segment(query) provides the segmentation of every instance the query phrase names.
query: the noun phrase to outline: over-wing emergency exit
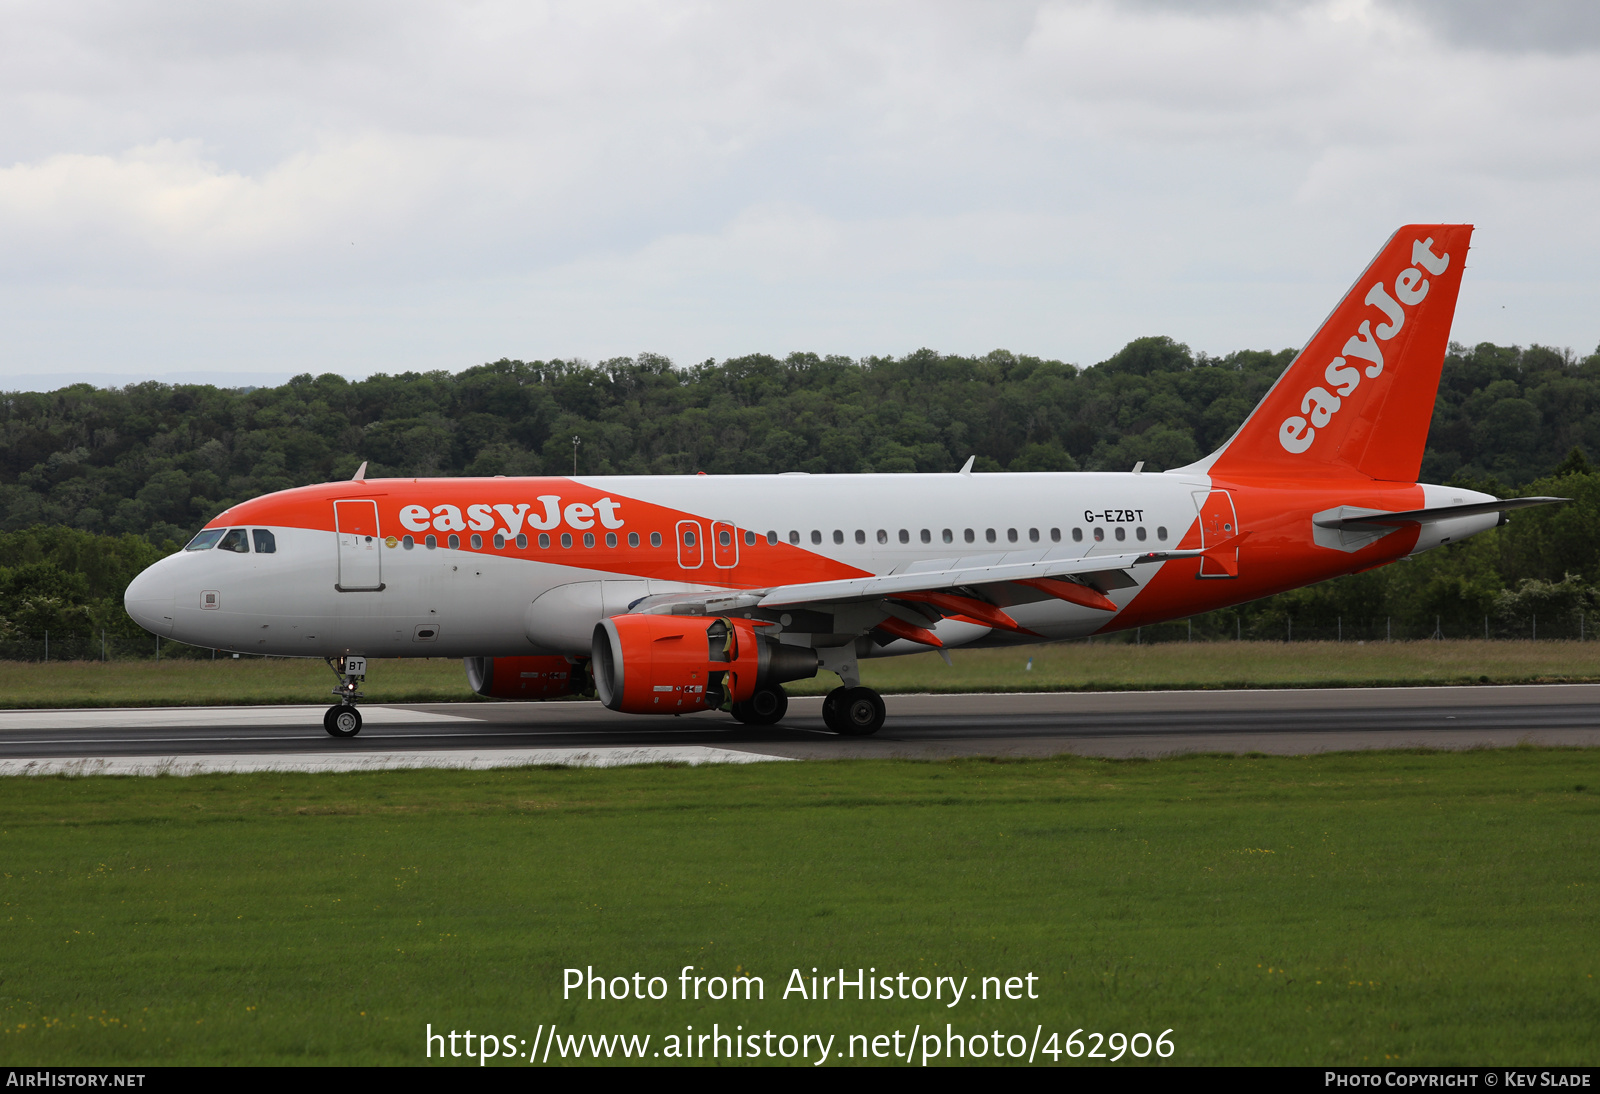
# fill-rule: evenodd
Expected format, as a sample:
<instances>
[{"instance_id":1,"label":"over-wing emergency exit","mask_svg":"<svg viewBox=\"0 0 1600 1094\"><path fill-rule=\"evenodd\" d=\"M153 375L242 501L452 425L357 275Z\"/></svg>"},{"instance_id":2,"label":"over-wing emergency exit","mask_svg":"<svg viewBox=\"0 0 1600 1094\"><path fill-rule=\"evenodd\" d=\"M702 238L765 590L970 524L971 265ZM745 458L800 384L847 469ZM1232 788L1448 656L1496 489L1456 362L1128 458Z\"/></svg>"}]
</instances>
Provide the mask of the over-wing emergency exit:
<instances>
[{"instance_id":1,"label":"over-wing emergency exit","mask_svg":"<svg viewBox=\"0 0 1600 1094\"><path fill-rule=\"evenodd\" d=\"M872 734L884 723L884 701L859 681L861 659L960 647L1016 645L1105 633L1205 612L1395 561L1496 526L1507 510L1559 499L1499 499L1469 490L1416 483L1471 233L1471 225L1408 225L1395 234L1231 439L1201 462L1160 473L1045 473L953 474L364 479L285 490L237 505L212 520L183 551L148 568L126 590L126 610L147 630L179 641L232 651L329 659L341 679L324 725L336 737L360 732L359 687L369 658L460 656L478 693L513 700L594 692L612 710L645 715L725 710L746 724L776 724L786 713L785 683L830 672L841 680L823 704L826 723L841 734Z\"/></svg>"}]
</instances>

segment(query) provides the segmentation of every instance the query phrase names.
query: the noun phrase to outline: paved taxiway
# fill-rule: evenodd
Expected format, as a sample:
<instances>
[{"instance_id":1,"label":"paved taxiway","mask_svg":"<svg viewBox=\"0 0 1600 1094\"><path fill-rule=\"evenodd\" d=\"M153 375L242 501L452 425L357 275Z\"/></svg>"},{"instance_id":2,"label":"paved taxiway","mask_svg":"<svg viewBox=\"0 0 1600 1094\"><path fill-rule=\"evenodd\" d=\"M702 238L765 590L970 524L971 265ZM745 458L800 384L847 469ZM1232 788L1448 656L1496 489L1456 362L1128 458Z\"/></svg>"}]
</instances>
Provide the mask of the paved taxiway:
<instances>
[{"instance_id":1,"label":"paved taxiway","mask_svg":"<svg viewBox=\"0 0 1600 1094\"><path fill-rule=\"evenodd\" d=\"M366 726L358 738L332 739L321 731L322 706L0 711L0 774L70 769L132 772L288 768L319 770L428 765L481 767L534 763L740 762L848 757L1048 756L1063 753L1125 757L1205 751L1295 754L1350 749L1507 747L1520 743L1600 747L1600 684L1551 686L887 696L889 722L874 738L840 738L822 727L819 699L795 699L782 726L753 728L716 714L650 719L615 714L593 702L364 705Z\"/></svg>"}]
</instances>

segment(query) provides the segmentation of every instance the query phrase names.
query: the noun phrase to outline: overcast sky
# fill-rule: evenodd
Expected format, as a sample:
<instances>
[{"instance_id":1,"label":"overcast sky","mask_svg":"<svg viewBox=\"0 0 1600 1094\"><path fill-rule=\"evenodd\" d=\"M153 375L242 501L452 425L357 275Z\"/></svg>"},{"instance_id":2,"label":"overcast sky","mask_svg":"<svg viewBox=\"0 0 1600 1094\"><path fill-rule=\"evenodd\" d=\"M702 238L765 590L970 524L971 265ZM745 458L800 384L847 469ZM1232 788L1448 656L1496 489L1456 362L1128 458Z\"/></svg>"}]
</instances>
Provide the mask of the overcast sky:
<instances>
[{"instance_id":1,"label":"overcast sky","mask_svg":"<svg viewBox=\"0 0 1600 1094\"><path fill-rule=\"evenodd\" d=\"M1479 226L1454 328L1457 340L1596 348L1600 327L1600 11L1596 3L1390 2L785 3L271 2L0 2L0 388L181 378L255 384L310 373L460 369L491 359L666 354L681 364L747 353L1021 352L1092 365L1134 337L1164 333L1210 353L1301 345L1391 231L1406 221L1468 221Z\"/></svg>"}]
</instances>

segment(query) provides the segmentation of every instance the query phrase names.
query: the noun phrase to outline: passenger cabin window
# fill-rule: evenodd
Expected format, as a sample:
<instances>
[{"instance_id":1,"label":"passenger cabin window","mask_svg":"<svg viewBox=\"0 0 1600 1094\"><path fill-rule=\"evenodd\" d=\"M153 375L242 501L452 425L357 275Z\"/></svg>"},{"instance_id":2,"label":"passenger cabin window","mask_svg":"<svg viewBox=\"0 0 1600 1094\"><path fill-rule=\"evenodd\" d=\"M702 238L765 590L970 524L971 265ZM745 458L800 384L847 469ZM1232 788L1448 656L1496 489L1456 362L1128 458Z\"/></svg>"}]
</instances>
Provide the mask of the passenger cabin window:
<instances>
[{"instance_id":1,"label":"passenger cabin window","mask_svg":"<svg viewBox=\"0 0 1600 1094\"><path fill-rule=\"evenodd\" d=\"M1147 538L1147 531L1142 525L1136 529L1136 538L1140 541L1145 541Z\"/></svg>"},{"instance_id":2,"label":"passenger cabin window","mask_svg":"<svg viewBox=\"0 0 1600 1094\"><path fill-rule=\"evenodd\" d=\"M693 531L684 531L683 536L683 544L690 547L694 546L696 541L695 535Z\"/></svg>"},{"instance_id":3,"label":"passenger cabin window","mask_svg":"<svg viewBox=\"0 0 1600 1094\"><path fill-rule=\"evenodd\" d=\"M1117 526L1114 531L1115 537L1117 541L1124 541L1126 538L1126 529L1122 526Z\"/></svg>"},{"instance_id":4,"label":"passenger cabin window","mask_svg":"<svg viewBox=\"0 0 1600 1094\"><path fill-rule=\"evenodd\" d=\"M722 546L730 546L732 541L730 532L725 529L718 531L718 543Z\"/></svg>"},{"instance_id":5,"label":"passenger cabin window","mask_svg":"<svg viewBox=\"0 0 1600 1094\"><path fill-rule=\"evenodd\" d=\"M801 541L801 536L798 530L791 530L788 535L788 539L791 544L799 544Z\"/></svg>"},{"instance_id":6,"label":"passenger cabin window","mask_svg":"<svg viewBox=\"0 0 1600 1094\"><path fill-rule=\"evenodd\" d=\"M596 544L596 539L594 533L584 533L583 538L583 543L586 548L593 548Z\"/></svg>"},{"instance_id":7,"label":"passenger cabin window","mask_svg":"<svg viewBox=\"0 0 1600 1094\"><path fill-rule=\"evenodd\" d=\"M432 550L437 549L438 542L436 536L430 534L425 537L424 544L427 549Z\"/></svg>"},{"instance_id":8,"label":"passenger cabin window","mask_svg":"<svg viewBox=\"0 0 1600 1094\"><path fill-rule=\"evenodd\" d=\"M524 533L519 533L516 538L515 542L518 549L526 549L528 545L528 536Z\"/></svg>"},{"instance_id":9,"label":"passenger cabin window","mask_svg":"<svg viewBox=\"0 0 1600 1094\"><path fill-rule=\"evenodd\" d=\"M650 535L650 543L652 547L658 547L662 546L662 535L658 532L652 532ZM541 540L544 538L542 535Z\"/></svg>"},{"instance_id":10,"label":"passenger cabin window","mask_svg":"<svg viewBox=\"0 0 1600 1094\"><path fill-rule=\"evenodd\" d=\"M899 543L906 544L910 542L910 537L908 529L901 529L898 533ZM925 530L923 534L925 541L927 534Z\"/></svg>"},{"instance_id":11,"label":"passenger cabin window","mask_svg":"<svg viewBox=\"0 0 1600 1094\"><path fill-rule=\"evenodd\" d=\"M953 534L952 529L947 528L942 530L942 543L949 544L953 542Z\"/></svg>"},{"instance_id":12,"label":"passenger cabin window","mask_svg":"<svg viewBox=\"0 0 1600 1094\"><path fill-rule=\"evenodd\" d=\"M402 546L405 550L413 550L415 546L415 541L413 536L408 534L402 538L401 542Z\"/></svg>"},{"instance_id":13,"label":"passenger cabin window","mask_svg":"<svg viewBox=\"0 0 1600 1094\"><path fill-rule=\"evenodd\" d=\"M754 546L756 542L756 533L751 530L746 530L744 533L744 542L746 546Z\"/></svg>"},{"instance_id":14,"label":"passenger cabin window","mask_svg":"<svg viewBox=\"0 0 1600 1094\"><path fill-rule=\"evenodd\" d=\"M447 546L451 549L460 549L460 537L455 534L450 534L447 539Z\"/></svg>"},{"instance_id":15,"label":"passenger cabin window","mask_svg":"<svg viewBox=\"0 0 1600 1094\"><path fill-rule=\"evenodd\" d=\"M985 534L986 542L991 543L995 543L997 538L995 529L990 528L987 529Z\"/></svg>"},{"instance_id":16,"label":"passenger cabin window","mask_svg":"<svg viewBox=\"0 0 1600 1094\"><path fill-rule=\"evenodd\" d=\"M1104 540L1104 529L1097 527L1093 531L1094 540L1098 542Z\"/></svg>"},{"instance_id":17,"label":"passenger cabin window","mask_svg":"<svg viewBox=\"0 0 1600 1094\"><path fill-rule=\"evenodd\" d=\"M1007 528L1007 541L1013 543L1018 542L1018 531L1014 528ZM1037 539L1037 535L1035 534L1035 539Z\"/></svg>"},{"instance_id":18,"label":"passenger cabin window","mask_svg":"<svg viewBox=\"0 0 1600 1094\"><path fill-rule=\"evenodd\" d=\"M1030 528L1028 533L1030 542L1039 542L1040 538L1039 530L1036 528Z\"/></svg>"},{"instance_id":19,"label":"passenger cabin window","mask_svg":"<svg viewBox=\"0 0 1600 1094\"><path fill-rule=\"evenodd\" d=\"M630 548L636 548L640 546L640 539L638 533L634 532L630 532L628 535L628 544Z\"/></svg>"},{"instance_id":20,"label":"passenger cabin window","mask_svg":"<svg viewBox=\"0 0 1600 1094\"><path fill-rule=\"evenodd\" d=\"M835 529L833 532L833 541L836 545L844 543L844 536L842 530Z\"/></svg>"},{"instance_id":21,"label":"passenger cabin window","mask_svg":"<svg viewBox=\"0 0 1600 1094\"><path fill-rule=\"evenodd\" d=\"M1165 526L1158 526L1157 531L1157 539L1164 542L1168 537L1168 532Z\"/></svg>"},{"instance_id":22,"label":"passenger cabin window","mask_svg":"<svg viewBox=\"0 0 1600 1094\"><path fill-rule=\"evenodd\" d=\"M865 544L866 540L865 530L857 529L854 533L855 542L859 545L861 544Z\"/></svg>"},{"instance_id":23,"label":"passenger cabin window","mask_svg":"<svg viewBox=\"0 0 1600 1094\"><path fill-rule=\"evenodd\" d=\"M482 550L483 542L481 534L473 533L470 538L471 548L475 550Z\"/></svg>"},{"instance_id":24,"label":"passenger cabin window","mask_svg":"<svg viewBox=\"0 0 1600 1094\"><path fill-rule=\"evenodd\" d=\"M618 538L615 532L607 532L605 538L605 543L608 548L616 548L618 545Z\"/></svg>"},{"instance_id":25,"label":"passenger cabin window","mask_svg":"<svg viewBox=\"0 0 1600 1094\"><path fill-rule=\"evenodd\" d=\"M888 541L888 535L887 531L883 529L879 529L876 534L878 544L886 544ZM904 532L901 532L902 536L904 536Z\"/></svg>"},{"instance_id":26,"label":"passenger cabin window","mask_svg":"<svg viewBox=\"0 0 1600 1094\"><path fill-rule=\"evenodd\" d=\"M777 545L779 541L778 531L774 530L769 530L766 534L766 540L769 545Z\"/></svg>"},{"instance_id":27,"label":"passenger cabin window","mask_svg":"<svg viewBox=\"0 0 1600 1094\"><path fill-rule=\"evenodd\" d=\"M560 537L560 544L563 549L571 549L573 542L572 537L570 533L562 533Z\"/></svg>"},{"instance_id":28,"label":"passenger cabin window","mask_svg":"<svg viewBox=\"0 0 1600 1094\"><path fill-rule=\"evenodd\" d=\"M820 530L812 530L810 539L813 545L820 545L822 542L822 535Z\"/></svg>"},{"instance_id":29,"label":"passenger cabin window","mask_svg":"<svg viewBox=\"0 0 1600 1094\"><path fill-rule=\"evenodd\" d=\"M189 551L198 551L211 549L225 533L226 529L208 529L202 531L193 538L185 549Z\"/></svg>"},{"instance_id":30,"label":"passenger cabin window","mask_svg":"<svg viewBox=\"0 0 1600 1094\"><path fill-rule=\"evenodd\" d=\"M968 528L964 530L964 538L966 543L971 543L975 541L975 533L973 529Z\"/></svg>"},{"instance_id":31,"label":"passenger cabin window","mask_svg":"<svg viewBox=\"0 0 1600 1094\"><path fill-rule=\"evenodd\" d=\"M931 534L930 530L925 528L920 531L920 541L925 544L930 543L931 541Z\"/></svg>"},{"instance_id":32,"label":"passenger cabin window","mask_svg":"<svg viewBox=\"0 0 1600 1094\"><path fill-rule=\"evenodd\" d=\"M245 529L229 529L216 546L218 550L225 550L240 553L249 553L249 547Z\"/></svg>"},{"instance_id":33,"label":"passenger cabin window","mask_svg":"<svg viewBox=\"0 0 1600 1094\"><path fill-rule=\"evenodd\" d=\"M1050 538L1052 542L1060 542L1061 538L1061 533L1059 528L1050 528Z\"/></svg>"},{"instance_id":34,"label":"passenger cabin window","mask_svg":"<svg viewBox=\"0 0 1600 1094\"><path fill-rule=\"evenodd\" d=\"M1081 542L1083 539L1083 533L1081 528L1074 528L1072 531L1072 538L1074 542Z\"/></svg>"},{"instance_id":35,"label":"passenger cabin window","mask_svg":"<svg viewBox=\"0 0 1600 1094\"><path fill-rule=\"evenodd\" d=\"M274 533L266 529L253 529L252 534L255 553L275 553L275 538Z\"/></svg>"},{"instance_id":36,"label":"passenger cabin window","mask_svg":"<svg viewBox=\"0 0 1600 1094\"><path fill-rule=\"evenodd\" d=\"M551 540L549 535L545 533L541 533L538 537L538 546L542 549L549 549L551 545Z\"/></svg>"}]
</instances>

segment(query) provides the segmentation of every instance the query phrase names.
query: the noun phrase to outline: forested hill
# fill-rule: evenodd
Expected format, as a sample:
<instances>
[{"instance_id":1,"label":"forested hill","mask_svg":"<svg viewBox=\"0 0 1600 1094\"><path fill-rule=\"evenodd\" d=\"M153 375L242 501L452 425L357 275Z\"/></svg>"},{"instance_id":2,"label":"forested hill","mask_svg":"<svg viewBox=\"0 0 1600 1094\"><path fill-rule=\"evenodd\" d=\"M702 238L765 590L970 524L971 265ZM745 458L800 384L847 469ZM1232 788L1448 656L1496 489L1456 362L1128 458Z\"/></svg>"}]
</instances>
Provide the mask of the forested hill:
<instances>
[{"instance_id":1,"label":"forested hill","mask_svg":"<svg viewBox=\"0 0 1600 1094\"><path fill-rule=\"evenodd\" d=\"M581 473L933 472L954 470L975 453L978 470L1125 470L1141 459L1152 471L1191 462L1225 440L1291 359L1294 351L1242 351L1214 359L1164 337L1138 339L1104 362L1085 368L998 351L973 359L923 350L901 358L744 357L679 369L656 355L588 363L499 361L459 372L380 374L363 381L305 374L278 388L247 390L148 383L111 391L80 385L49 392L0 395L0 531L46 524L178 543L231 503L277 489L349 477L364 459L372 476L569 473L575 456ZM1552 471L1575 445L1600 453L1600 352L1583 359L1551 349L1453 345L1446 364L1422 477L1521 485Z\"/></svg>"}]
</instances>

